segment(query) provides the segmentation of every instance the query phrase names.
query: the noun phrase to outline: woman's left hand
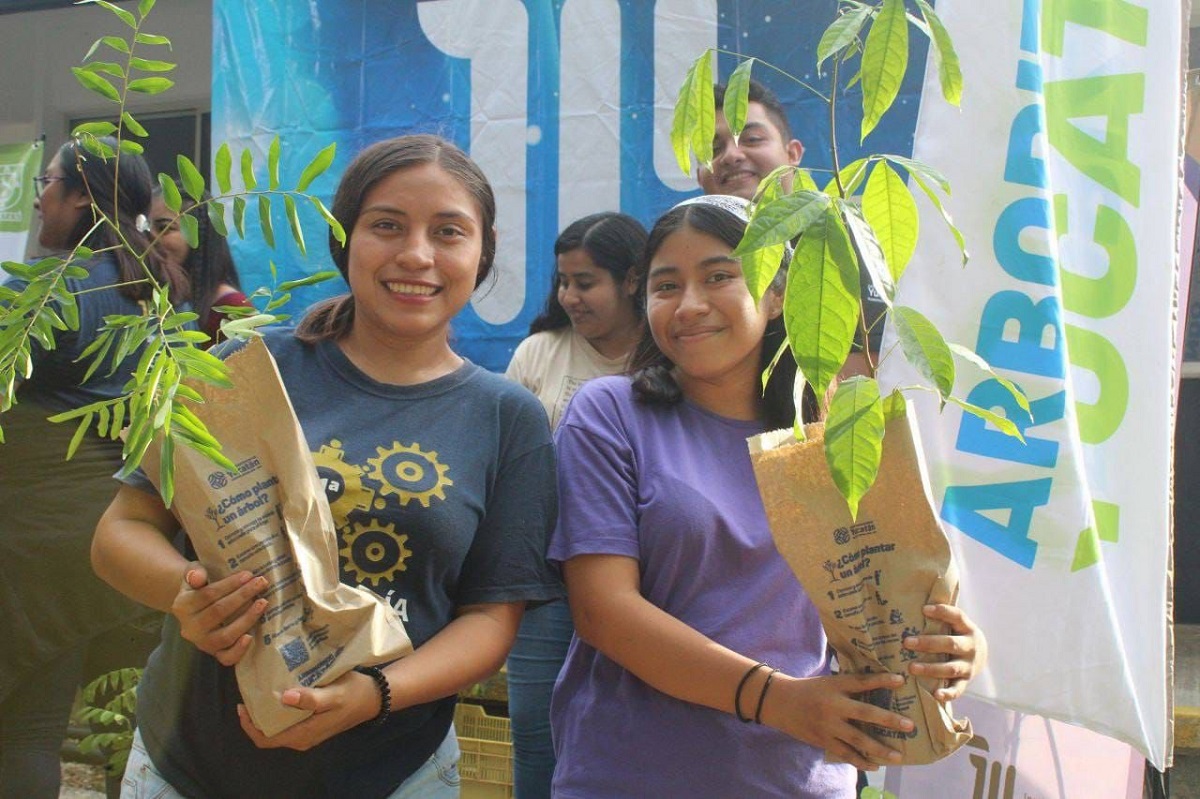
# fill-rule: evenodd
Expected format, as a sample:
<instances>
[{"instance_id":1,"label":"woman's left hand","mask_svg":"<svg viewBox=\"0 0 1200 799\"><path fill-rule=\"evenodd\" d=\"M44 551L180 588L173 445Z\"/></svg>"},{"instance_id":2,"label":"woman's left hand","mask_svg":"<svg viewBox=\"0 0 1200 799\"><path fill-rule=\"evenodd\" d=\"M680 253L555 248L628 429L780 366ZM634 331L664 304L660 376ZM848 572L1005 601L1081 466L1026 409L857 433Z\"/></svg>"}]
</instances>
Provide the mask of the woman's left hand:
<instances>
[{"instance_id":1,"label":"woman's left hand","mask_svg":"<svg viewBox=\"0 0 1200 799\"><path fill-rule=\"evenodd\" d=\"M927 654L942 654L950 656L942 662L910 662L908 669L910 674L920 677L946 680L946 685L933 693L937 701L946 702L961 698L968 682L983 669L987 661L987 642L983 633L960 608L952 605L939 604L924 606L923 611L926 618L947 623L952 634L944 635L922 635L906 638L902 644L906 649Z\"/></svg>"},{"instance_id":2,"label":"woman's left hand","mask_svg":"<svg viewBox=\"0 0 1200 799\"><path fill-rule=\"evenodd\" d=\"M326 686L315 688L295 688L284 691L281 700L284 705L312 711L312 715L274 736L267 737L254 725L244 705L239 705L237 710L242 728L258 748L288 748L304 752L336 735L375 717L380 710L380 695L371 676L351 671Z\"/></svg>"}]
</instances>

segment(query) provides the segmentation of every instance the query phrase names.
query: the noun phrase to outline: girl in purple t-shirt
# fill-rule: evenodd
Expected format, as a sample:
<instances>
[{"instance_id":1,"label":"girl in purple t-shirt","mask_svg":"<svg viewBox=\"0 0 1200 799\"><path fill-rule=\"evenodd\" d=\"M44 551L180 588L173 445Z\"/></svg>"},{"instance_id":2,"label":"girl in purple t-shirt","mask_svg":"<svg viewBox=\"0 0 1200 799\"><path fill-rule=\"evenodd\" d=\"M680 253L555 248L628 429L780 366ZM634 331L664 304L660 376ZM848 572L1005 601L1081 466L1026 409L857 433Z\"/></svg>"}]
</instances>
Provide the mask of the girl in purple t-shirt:
<instances>
[{"instance_id":1,"label":"girl in purple t-shirt","mask_svg":"<svg viewBox=\"0 0 1200 799\"><path fill-rule=\"evenodd\" d=\"M784 269L759 304L754 302L732 251L745 231L745 201L717 196L688 201L665 214L650 233L638 297L645 302L648 329L633 357L633 376L593 380L578 393L558 429L561 516L549 552L563 567L577 633L554 694L552 712L557 762L553 787L557 797L853 797L856 767L870 770L898 760L898 754L855 724L907 732L911 721L853 698L862 692L901 685L900 675L830 675L826 641L815 609L773 545L744 440L762 430L792 425L794 360L783 358L764 394L759 376L784 337L781 314ZM944 663L910 665L911 673L947 680L937 698L954 699L985 662L985 638L958 608L936 605L926 615L948 623L954 635L918 637L911 649L950 656Z\"/></svg>"}]
</instances>

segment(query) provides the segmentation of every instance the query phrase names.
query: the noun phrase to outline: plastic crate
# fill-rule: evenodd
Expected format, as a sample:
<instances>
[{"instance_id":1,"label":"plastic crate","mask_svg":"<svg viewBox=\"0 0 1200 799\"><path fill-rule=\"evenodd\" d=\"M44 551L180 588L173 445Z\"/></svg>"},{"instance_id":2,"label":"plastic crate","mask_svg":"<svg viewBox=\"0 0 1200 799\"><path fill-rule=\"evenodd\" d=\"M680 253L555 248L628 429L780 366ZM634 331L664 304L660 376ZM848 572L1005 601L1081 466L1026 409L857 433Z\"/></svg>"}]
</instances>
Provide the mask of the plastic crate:
<instances>
[{"instance_id":1,"label":"plastic crate","mask_svg":"<svg viewBox=\"0 0 1200 799\"><path fill-rule=\"evenodd\" d=\"M514 796L513 785L511 732L509 718L488 715L482 706L459 703L456 709L455 723L461 754L459 770L462 781L462 799L510 799Z\"/></svg>"}]
</instances>

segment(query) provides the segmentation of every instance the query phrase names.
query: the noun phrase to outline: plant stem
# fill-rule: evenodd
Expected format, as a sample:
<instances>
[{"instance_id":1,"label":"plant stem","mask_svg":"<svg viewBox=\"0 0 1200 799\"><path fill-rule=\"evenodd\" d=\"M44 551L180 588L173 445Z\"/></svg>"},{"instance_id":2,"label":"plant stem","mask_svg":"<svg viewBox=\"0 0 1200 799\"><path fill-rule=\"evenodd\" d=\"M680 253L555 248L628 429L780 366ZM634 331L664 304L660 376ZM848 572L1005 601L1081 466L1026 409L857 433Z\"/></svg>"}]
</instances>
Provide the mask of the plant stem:
<instances>
[{"instance_id":1,"label":"plant stem","mask_svg":"<svg viewBox=\"0 0 1200 799\"><path fill-rule=\"evenodd\" d=\"M836 128L836 97L838 77L841 58L839 54L833 60L830 96L828 100L830 123L830 139L834 178L841 198L846 200L846 192L841 179L841 171L837 141Z\"/></svg>"},{"instance_id":2,"label":"plant stem","mask_svg":"<svg viewBox=\"0 0 1200 799\"><path fill-rule=\"evenodd\" d=\"M84 289L74 292L76 297L89 293L119 288L125 286L143 284L149 282L146 278L113 284Z\"/></svg>"}]
</instances>

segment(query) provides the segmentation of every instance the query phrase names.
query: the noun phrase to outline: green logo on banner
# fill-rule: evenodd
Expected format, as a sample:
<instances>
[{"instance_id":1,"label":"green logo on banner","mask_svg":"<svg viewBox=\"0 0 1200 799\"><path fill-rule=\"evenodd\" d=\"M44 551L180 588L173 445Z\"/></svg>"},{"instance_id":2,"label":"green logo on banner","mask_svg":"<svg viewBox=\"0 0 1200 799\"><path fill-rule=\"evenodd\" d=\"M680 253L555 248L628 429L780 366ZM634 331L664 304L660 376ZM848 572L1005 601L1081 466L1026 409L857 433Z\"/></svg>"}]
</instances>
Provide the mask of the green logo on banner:
<instances>
[{"instance_id":1,"label":"green logo on banner","mask_svg":"<svg viewBox=\"0 0 1200 799\"><path fill-rule=\"evenodd\" d=\"M0 233L22 233L29 230L32 218L34 194L32 182L40 162L41 146L31 143L15 145L0 145Z\"/></svg>"}]
</instances>

